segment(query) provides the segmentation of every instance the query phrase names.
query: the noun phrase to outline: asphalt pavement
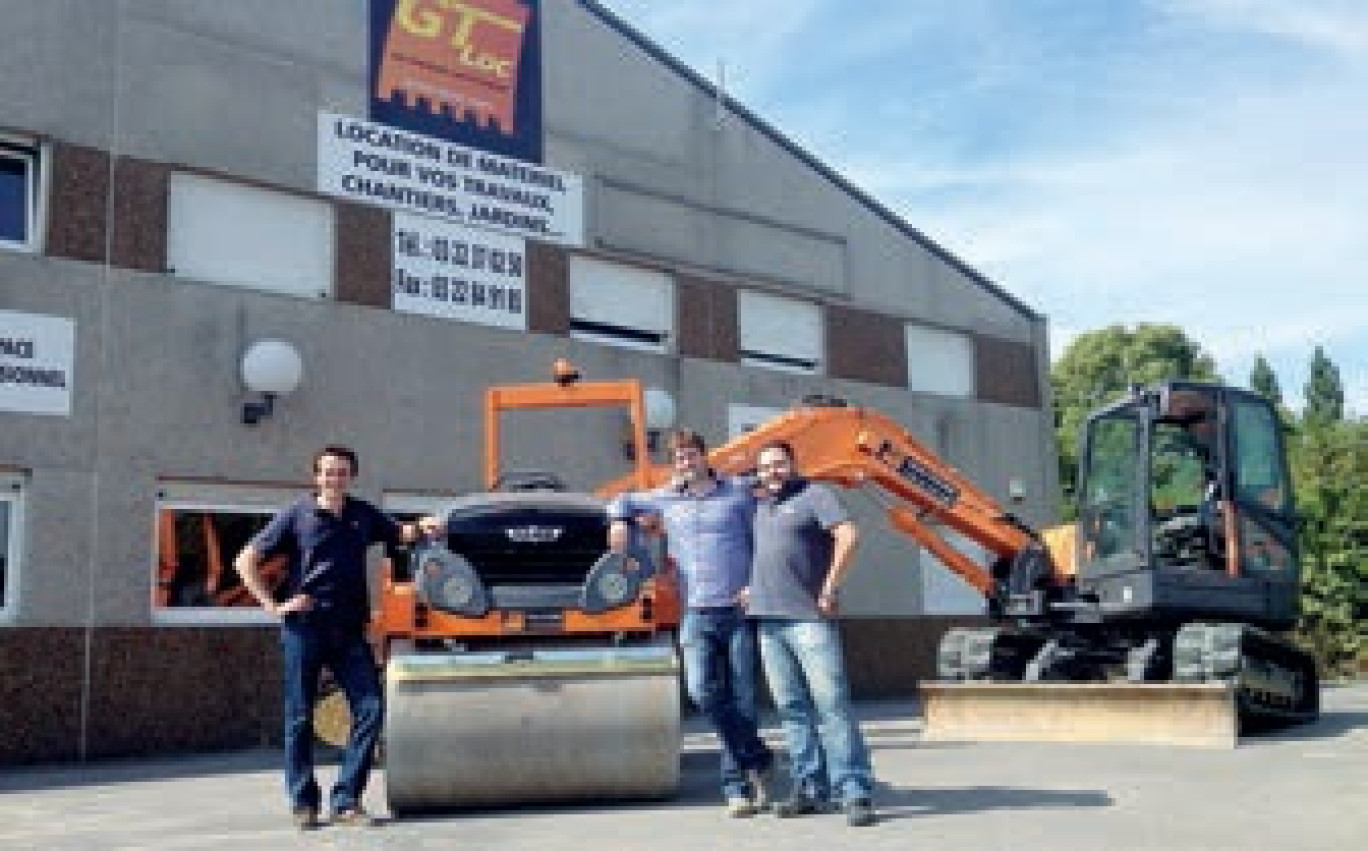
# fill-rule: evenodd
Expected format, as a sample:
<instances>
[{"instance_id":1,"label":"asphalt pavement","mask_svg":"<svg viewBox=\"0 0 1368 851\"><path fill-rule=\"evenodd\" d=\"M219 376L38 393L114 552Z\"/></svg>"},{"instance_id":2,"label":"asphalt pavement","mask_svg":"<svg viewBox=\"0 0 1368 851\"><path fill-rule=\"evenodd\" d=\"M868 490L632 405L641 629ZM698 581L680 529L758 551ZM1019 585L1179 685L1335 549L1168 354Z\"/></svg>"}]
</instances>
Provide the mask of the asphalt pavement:
<instances>
[{"instance_id":1,"label":"asphalt pavement","mask_svg":"<svg viewBox=\"0 0 1368 851\"><path fill-rule=\"evenodd\" d=\"M1326 687L1323 717L1315 724L1242 740L1235 750L1210 750L1148 745L971 744L922 742L916 704L909 700L858 705L878 777L879 824L851 829L835 814L784 820L765 814L744 821L725 818L715 782L716 742L696 717L686 720L680 793L669 801L508 808L399 819L385 818L384 771L378 768L366 797L367 808L382 817L376 828L332 827L301 835L290 823L284 800L278 750L3 770L0 774L0 848L66 849L181 848L311 848L630 849L781 848L787 851L840 848L1031 849L1058 851L1110 849L1338 850L1368 847L1368 684ZM780 732L770 718L765 735L778 745ZM319 776L326 789L333 767L325 765Z\"/></svg>"}]
</instances>

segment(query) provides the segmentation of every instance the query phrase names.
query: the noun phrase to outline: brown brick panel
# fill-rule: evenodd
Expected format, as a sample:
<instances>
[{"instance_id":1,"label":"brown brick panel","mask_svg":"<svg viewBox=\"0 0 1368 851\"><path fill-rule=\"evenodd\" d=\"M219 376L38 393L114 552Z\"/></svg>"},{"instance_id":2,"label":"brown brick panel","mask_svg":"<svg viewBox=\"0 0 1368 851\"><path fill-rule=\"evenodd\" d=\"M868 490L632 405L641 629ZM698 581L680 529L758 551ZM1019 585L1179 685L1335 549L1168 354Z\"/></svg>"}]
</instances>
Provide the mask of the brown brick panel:
<instances>
[{"instance_id":1,"label":"brown brick panel","mask_svg":"<svg viewBox=\"0 0 1368 851\"><path fill-rule=\"evenodd\" d=\"M984 624L986 619L978 617L919 616L902 618L852 618L839 621L847 670L853 696L860 699L903 697L915 695L919 681L935 677L937 647L943 634L952 627Z\"/></svg>"},{"instance_id":2,"label":"brown brick panel","mask_svg":"<svg viewBox=\"0 0 1368 851\"><path fill-rule=\"evenodd\" d=\"M1035 352L1032 346L975 334L975 380L978 400L1038 409L1042 405Z\"/></svg>"},{"instance_id":3,"label":"brown brick panel","mask_svg":"<svg viewBox=\"0 0 1368 851\"><path fill-rule=\"evenodd\" d=\"M569 282L569 256L564 249L556 245L528 240L527 245L527 302L529 331L563 335L568 334L570 326Z\"/></svg>"},{"instance_id":4,"label":"brown brick panel","mask_svg":"<svg viewBox=\"0 0 1368 851\"><path fill-rule=\"evenodd\" d=\"M334 205L335 219L335 293L338 301L384 308L392 307L392 232L390 212L380 208L337 201Z\"/></svg>"},{"instance_id":5,"label":"brown brick panel","mask_svg":"<svg viewBox=\"0 0 1368 851\"><path fill-rule=\"evenodd\" d=\"M49 255L91 262L104 262L107 235L106 218L109 190L109 155L103 151L59 142L53 142L50 175L49 217L44 251Z\"/></svg>"},{"instance_id":6,"label":"brown brick panel","mask_svg":"<svg viewBox=\"0 0 1368 851\"><path fill-rule=\"evenodd\" d=\"M167 243L169 180L170 170L165 165L128 158L119 158L115 164L114 220L112 247L112 264L125 268L155 273L167 272Z\"/></svg>"},{"instance_id":7,"label":"brown brick panel","mask_svg":"<svg viewBox=\"0 0 1368 851\"><path fill-rule=\"evenodd\" d=\"M902 322L893 317L833 304L825 309L827 352L827 372L831 377L857 380L896 387L907 387L907 366L906 339Z\"/></svg>"},{"instance_id":8,"label":"brown brick panel","mask_svg":"<svg viewBox=\"0 0 1368 851\"><path fill-rule=\"evenodd\" d=\"M93 643L89 717L88 752L92 758L134 756L164 753L245 748L276 744L281 741L282 695L278 636L276 628L110 628L98 630Z\"/></svg>"},{"instance_id":9,"label":"brown brick panel","mask_svg":"<svg viewBox=\"0 0 1368 851\"><path fill-rule=\"evenodd\" d=\"M0 629L0 682L3 686L3 697L0 701L0 767L73 760L79 757L79 740L84 643L84 631L70 628L10 628Z\"/></svg>"},{"instance_id":10,"label":"brown brick panel","mask_svg":"<svg viewBox=\"0 0 1368 851\"><path fill-rule=\"evenodd\" d=\"M739 361L739 334L736 289L684 276L677 276L677 319L678 351L681 356L729 362Z\"/></svg>"}]
</instances>

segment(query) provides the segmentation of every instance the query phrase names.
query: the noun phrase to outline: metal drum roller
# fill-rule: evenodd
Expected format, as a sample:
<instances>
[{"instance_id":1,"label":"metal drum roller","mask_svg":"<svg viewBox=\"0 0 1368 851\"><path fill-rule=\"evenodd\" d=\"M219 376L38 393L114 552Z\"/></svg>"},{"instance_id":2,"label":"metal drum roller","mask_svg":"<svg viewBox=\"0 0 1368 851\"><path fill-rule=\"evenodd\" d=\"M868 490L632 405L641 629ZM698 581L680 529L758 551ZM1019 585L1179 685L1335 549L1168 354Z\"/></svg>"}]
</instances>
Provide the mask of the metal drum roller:
<instances>
[{"instance_id":1,"label":"metal drum roller","mask_svg":"<svg viewBox=\"0 0 1368 851\"><path fill-rule=\"evenodd\" d=\"M671 645L660 643L642 646L579 650L557 649L466 654L414 652L392 656L386 670L387 708L385 732L386 785L390 809L397 815L431 809L584 799L666 797L675 791L679 782L680 712L677 658Z\"/></svg>"}]
</instances>

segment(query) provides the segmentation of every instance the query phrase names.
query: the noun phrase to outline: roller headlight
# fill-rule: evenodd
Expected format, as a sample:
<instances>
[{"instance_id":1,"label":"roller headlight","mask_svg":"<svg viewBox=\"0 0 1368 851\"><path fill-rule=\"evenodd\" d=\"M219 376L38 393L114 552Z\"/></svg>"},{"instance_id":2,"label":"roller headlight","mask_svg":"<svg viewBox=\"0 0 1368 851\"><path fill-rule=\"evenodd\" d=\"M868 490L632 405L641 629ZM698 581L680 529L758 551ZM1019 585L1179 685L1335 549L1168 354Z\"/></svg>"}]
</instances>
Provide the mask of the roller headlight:
<instances>
[{"instance_id":1,"label":"roller headlight","mask_svg":"<svg viewBox=\"0 0 1368 851\"><path fill-rule=\"evenodd\" d=\"M651 573L651 568L643 553L635 552L625 555L610 551L600 557L587 574L583 589L581 606L586 612L595 613L630 604L638 597L642 580Z\"/></svg>"},{"instance_id":2,"label":"roller headlight","mask_svg":"<svg viewBox=\"0 0 1368 851\"><path fill-rule=\"evenodd\" d=\"M419 598L430 607L455 614L477 617L484 615L489 609L488 596L476 573L468 561L440 544L433 544L417 550L413 560L418 566L416 581Z\"/></svg>"}]
</instances>

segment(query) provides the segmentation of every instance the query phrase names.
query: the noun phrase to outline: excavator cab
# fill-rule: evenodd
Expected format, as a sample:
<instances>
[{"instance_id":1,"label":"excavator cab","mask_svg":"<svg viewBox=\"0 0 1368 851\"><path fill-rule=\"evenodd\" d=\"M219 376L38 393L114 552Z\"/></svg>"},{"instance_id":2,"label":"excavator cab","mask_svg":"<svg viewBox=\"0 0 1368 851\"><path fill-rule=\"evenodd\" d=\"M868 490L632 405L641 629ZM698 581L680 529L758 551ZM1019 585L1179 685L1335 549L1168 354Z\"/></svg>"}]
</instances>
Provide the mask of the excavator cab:
<instances>
[{"instance_id":1,"label":"excavator cab","mask_svg":"<svg viewBox=\"0 0 1368 851\"><path fill-rule=\"evenodd\" d=\"M1295 516L1278 415L1268 401L1257 394L1228 387L1190 382L1171 382L1133 391L1128 397L1093 414L1087 422L1080 464L1078 586L1080 597L1094 601L1108 617L1187 620L1195 618L1235 619L1273 629L1289 628L1296 620L1299 584Z\"/></svg>"}]
</instances>

